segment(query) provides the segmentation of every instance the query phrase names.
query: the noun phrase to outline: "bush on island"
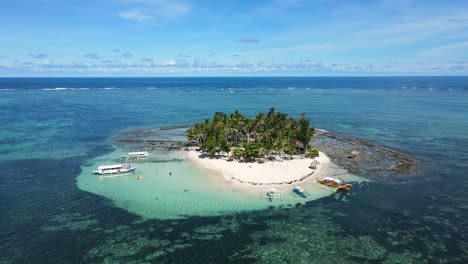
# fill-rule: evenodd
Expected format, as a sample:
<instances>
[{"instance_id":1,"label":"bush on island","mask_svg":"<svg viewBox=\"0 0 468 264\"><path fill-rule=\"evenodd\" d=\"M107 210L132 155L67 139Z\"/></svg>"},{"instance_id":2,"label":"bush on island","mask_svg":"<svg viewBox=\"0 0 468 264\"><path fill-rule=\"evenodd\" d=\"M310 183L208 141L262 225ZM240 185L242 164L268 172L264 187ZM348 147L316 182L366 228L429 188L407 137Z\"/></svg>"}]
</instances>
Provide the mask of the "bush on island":
<instances>
[{"instance_id":1,"label":"bush on island","mask_svg":"<svg viewBox=\"0 0 468 264\"><path fill-rule=\"evenodd\" d=\"M259 157L259 155L260 147L258 143L254 142L246 142L248 143L244 143L244 156L247 157L251 158L255 158Z\"/></svg>"},{"instance_id":2,"label":"bush on island","mask_svg":"<svg viewBox=\"0 0 468 264\"><path fill-rule=\"evenodd\" d=\"M313 149L309 151L306 155L306 157L313 158L318 157L319 155L319 151L317 149Z\"/></svg>"},{"instance_id":3,"label":"bush on island","mask_svg":"<svg viewBox=\"0 0 468 264\"><path fill-rule=\"evenodd\" d=\"M234 148L233 151L233 155L235 158L239 158L243 156L244 154L244 150L240 148Z\"/></svg>"},{"instance_id":4,"label":"bush on island","mask_svg":"<svg viewBox=\"0 0 468 264\"><path fill-rule=\"evenodd\" d=\"M285 153L289 155L294 155L296 153L297 149L295 146L290 146L285 149Z\"/></svg>"},{"instance_id":5,"label":"bush on island","mask_svg":"<svg viewBox=\"0 0 468 264\"><path fill-rule=\"evenodd\" d=\"M231 145L227 140L223 140L220 144L219 147L219 151L223 152L228 153L231 151Z\"/></svg>"},{"instance_id":6,"label":"bush on island","mask_svg":"<svg viewBox=\"0 0 468 264\"><path fill-rule=\"evenodd\" d=\"M204 151L208 153L208 155L214 157L217 151L217 146L216 142L212 141L213 140L208 140L203 143L202 146L201 146Z\"/></svg>"}]
</instances>

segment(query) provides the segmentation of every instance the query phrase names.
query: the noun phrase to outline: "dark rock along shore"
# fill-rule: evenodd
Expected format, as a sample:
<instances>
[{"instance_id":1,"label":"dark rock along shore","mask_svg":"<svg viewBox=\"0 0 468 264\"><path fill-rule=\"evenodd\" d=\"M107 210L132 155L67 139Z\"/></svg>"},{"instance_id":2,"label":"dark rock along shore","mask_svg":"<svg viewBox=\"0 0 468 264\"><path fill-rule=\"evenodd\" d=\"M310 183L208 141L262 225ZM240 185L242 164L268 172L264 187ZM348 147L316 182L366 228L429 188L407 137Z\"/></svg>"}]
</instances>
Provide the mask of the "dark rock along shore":
<instances>
[{"instance_id":1,"label":"dark rock along shore","mask_svg":"<svg viewBox=\"0 0 468 264\"><path fill-rule=\"evenodd\" d=\"M334 163L347 169L349 172L372 179L389 177L390 176L401 176L411 174L417 165L417 160L410 156L393 149L377 145L368 141L343 135L333 132L318 130L310 143L319 150L327 154Z\"/></svg>"},{"instance_id":2,"label":"dark rock along shore","mask_svg":"<svg viewBox=\"0 0 468 264\"><path fill-rule=\"evenodd\" d=\"M365 140L347 136L338 133L317 129L316 134L312 139L311 144L319 150L327 154L334 163L346 169L351 173L371 179L383 179L388 177L401 176L411 174L414 170L418 161L414 158L408 155L387 147L381 146ZM185 137L185 131L191 126L172 126L164 127L126 131L121 134L113 141L122 147L132 149L143 149L165 151L178 150L185 146L181 142ZM156 162L168 162L166 161L153 161ZM180 141L173 139L175 138L180 139Z\"/></svg>"}]
</instances>

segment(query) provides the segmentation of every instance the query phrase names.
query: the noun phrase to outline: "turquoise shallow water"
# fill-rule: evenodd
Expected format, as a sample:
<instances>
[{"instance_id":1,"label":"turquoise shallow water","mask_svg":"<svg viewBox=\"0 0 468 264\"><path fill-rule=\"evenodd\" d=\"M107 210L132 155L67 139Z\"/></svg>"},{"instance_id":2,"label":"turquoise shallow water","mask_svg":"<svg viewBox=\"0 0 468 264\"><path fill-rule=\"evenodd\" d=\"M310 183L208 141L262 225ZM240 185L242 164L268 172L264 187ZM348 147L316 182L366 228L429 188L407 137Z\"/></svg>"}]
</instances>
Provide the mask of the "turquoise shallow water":
<instances>
[{"instance_id":1,"label":"turquoise shallow water","mask_svg":"<svg viewBox=\"0 0 468 264\"><path fill-rule=\"evenodd\" d=\"M0 238L1 262L25 263L142 262L180 263L233 262L251 263L255 262L358 263L466 263L468 247L466 242L468 207L466 198L468 162L468 79L464 77L400 77L396 78L94 78L6 78L0 79L0 164L4 170L0 177ZM359 183L350 195L332 195L290 207L277 205L267 209L239 211L234 207L228 212L220 213L219 208L207 208L208 203L196 207L206 209L183 218L163 219L146 207L135 207L130 203L115 198L115 189L108 190L104 181L87 182L98 192L80 190L80 176L108 155L116 155L111 138L124 130L171 125L190 124L210 116L216 111L231 111L237 108L249 116L272 107L296 117L305 111L315 126L366 139L404 151L421 160L421 165L413 176ZM144 182L124 178L113 187L142 193L138 197L122 191L121 197L153 198L155 194L143 192L138 184L155 184L159 188L176 184L156 184L162 179L155 176L144 176ZM210 186L209 178L200 177L200 182L193 177L188 182L200 188ZM184 171L189 164L181 161L178 168ZM182 199L179 207L193 208ZM168 164L158 164L162 174ZM169 183L176 178L162 178ZM180 197L176 188L173 198ZM231 199L241 199L233 194ZM340 254L331 253L339 249Z\"/></svg>"},{"instance_id":2,"label":"turquoise shallow water","mask_svg":"<svg viewBox=\"0 0 468 264\"><path fill-rule=\"evenodd\" d=\"M137 168L137 173L134 175L114 177L100 177L92 174L91 171L101 164L112 164L126 162L119 159L127 153L121 150L116 150L111 153L97 158L81 168L82 172L77 178L77 185L79 189L109 198L115 205L145 218L170 219L192 216L202 216L223 215L229 213L253 210L266 209L271 206L279 206L292 207L298 204L328 196L333 195L333 192L324 189L310 181L300 184L308 194L306 198L296 195L289 190L291 186L282 192L281 200L270 201L266 199L261 199L261 192L265 192L270 187L256 188L245 191L234 188L218 174L214 173L209 173L186 159L183 152L157 153L150 155L151 159L161 160L182 159L182 161L167 162L161 163L143 162L133 163ZM365 179L350 174L336 166L326 165L323 176L339 174L342 179L355 183L363 182ZM142 176L142 180L137 180L135 176Z\"/></svg>"}]
</instances>

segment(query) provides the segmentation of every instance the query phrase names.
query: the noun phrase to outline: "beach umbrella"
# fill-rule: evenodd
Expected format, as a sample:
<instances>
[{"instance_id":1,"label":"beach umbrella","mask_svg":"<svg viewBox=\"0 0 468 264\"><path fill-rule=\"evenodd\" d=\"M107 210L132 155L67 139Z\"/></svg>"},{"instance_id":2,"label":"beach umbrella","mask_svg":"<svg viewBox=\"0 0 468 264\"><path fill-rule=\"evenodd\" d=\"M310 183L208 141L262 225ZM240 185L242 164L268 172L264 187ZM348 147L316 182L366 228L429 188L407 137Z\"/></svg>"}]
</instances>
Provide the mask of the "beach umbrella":
<instances>
[{"instance_id":1,"label":"beach umbrella","mask_svg":"<svg viewBox=\"0 0 468 264\"><path fill-rule=\"evenodd\" d=\"M321 163L315 159L311 162L311 163L310 167L313 168L317 168L315 167Z\"/></svg>"},{"instance_id":2,"label":"beach umbrella","mask_svg":"<svg viewBox=\"0 0 468 264\"><path fill-rule=\"evenodd\" d=\"M311 163L311 165L315 166L321 163L317 160L315 158Z\"/></svg>"}]
</instances>

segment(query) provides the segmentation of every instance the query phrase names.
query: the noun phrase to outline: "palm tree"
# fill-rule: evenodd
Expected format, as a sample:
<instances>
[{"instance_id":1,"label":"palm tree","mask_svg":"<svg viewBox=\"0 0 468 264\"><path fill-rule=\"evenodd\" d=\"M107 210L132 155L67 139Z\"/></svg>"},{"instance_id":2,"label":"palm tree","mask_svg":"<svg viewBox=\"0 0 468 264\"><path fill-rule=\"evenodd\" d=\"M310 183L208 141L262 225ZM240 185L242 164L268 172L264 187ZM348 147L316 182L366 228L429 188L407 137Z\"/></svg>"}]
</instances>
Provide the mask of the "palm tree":
<instances>
[{"instance_id":1,"label":"palm tree","mask_svg":"<svg viewBox=\"0 0 468 264\"><path fill-rule=\"evenodd\" d=\"M261 137L262 137L265 131L265 117L263 113L258 113L255 118L254 125L254 140L258 142L261 141Z\"/></svg>"},{"instance_id":2,"label":"palm tree","mask_svg":"<svg viewBox=\"0 0 468 264\"><path fill-rule=\"evenodd\" d=\"M252 119L244 117L237 109L229 116L221 112L215 113L212 119L206 119L201 123L196 123L192 128L188 130L186 135L189 140L195 140L199 146L203 145L205 150L209 149L210 153L229 150L231 146L247 145L252 146L254 144L271 156L272 151L279 152L286 152L291 153L296 147L295 142L299 141L305 145L307 150L308 143L313 135L315 130L310 126L310 121L306 118L303 112L299 120L289 117L284 113L275 111L275 108L271 108L267 114L259 113ZM301 153L299 147L297 152Z\"/></svg>"},{"instance_id":3,"label":"palm tree","mask_svg":"<svg viewBox=\"0 0 468 264\"><path fill-rule=\"evenodd\" d=\"M242 130L242 122L243 118L244 118L240 112L236 109L233 114L231 114L232 123L233 129L235 132L235 145L237 146L239 143L240 134Z\"/></svg>"}]
</instances>

